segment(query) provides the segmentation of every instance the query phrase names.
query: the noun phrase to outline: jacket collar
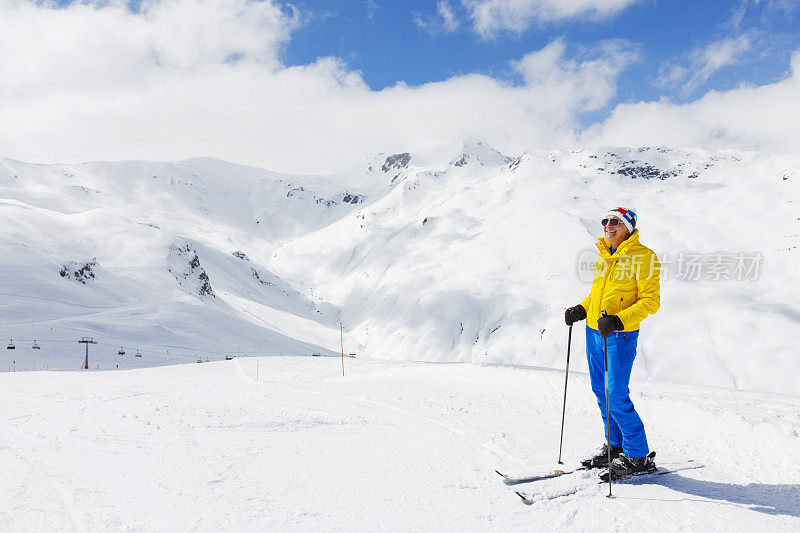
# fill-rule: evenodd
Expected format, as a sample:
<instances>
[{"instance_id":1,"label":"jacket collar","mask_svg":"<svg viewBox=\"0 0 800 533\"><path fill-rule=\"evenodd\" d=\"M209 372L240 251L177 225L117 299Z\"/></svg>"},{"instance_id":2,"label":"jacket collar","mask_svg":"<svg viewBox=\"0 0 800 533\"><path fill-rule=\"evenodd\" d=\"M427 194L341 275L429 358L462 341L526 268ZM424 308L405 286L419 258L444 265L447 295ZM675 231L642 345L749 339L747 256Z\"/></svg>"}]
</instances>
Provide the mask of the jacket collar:
<instances>
[{"instance_id":1,"label":"jacket collar","mask_svg":"<svg viewBox=\"0 0 800 533\"><path fill-rule=\"evenodd\" d=\"M600 252L600 256L607 260L612 260L612 255L610 249L610 243L606 237L600 237L595 245ZM634 232L624 241L620 244L616 254L618 256L625 252L629 247L639 242L639 233L638 229L634 229Z\"/></svg>"}]
</instances>

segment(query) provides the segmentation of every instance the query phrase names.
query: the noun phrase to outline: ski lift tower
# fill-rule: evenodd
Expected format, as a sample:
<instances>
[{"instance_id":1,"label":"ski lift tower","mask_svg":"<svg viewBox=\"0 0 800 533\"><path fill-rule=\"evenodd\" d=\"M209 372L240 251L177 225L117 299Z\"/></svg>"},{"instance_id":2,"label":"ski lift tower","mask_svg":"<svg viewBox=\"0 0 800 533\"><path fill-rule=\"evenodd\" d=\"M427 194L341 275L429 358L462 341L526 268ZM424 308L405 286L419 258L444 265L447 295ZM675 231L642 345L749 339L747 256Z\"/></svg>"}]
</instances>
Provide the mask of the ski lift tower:
<instances>
[{"instance_id":1,"label":"ski lift tower","mask_svg":"<svg viewBox=\"0 0 800 533\"><path fill-rule=\"evenodd\" d=\"M89 344L96 344L98 343L92 339L94 338L82 337L83 338L79 341L77 342L81 343L86 344L86 354L85 358L84 369L89 369L88 362L88 348Z\"/></svg>"}]
</instances>

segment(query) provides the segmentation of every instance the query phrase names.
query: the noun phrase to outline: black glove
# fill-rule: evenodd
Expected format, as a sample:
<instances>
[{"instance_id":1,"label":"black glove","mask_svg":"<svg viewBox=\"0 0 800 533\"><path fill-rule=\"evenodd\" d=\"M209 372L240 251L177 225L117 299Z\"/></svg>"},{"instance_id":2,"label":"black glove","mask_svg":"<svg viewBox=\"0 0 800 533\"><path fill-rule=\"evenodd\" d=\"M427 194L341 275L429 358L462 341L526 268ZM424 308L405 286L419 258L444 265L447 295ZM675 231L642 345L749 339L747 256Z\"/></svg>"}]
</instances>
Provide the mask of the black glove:
<instances>
[{"instance_id":1,"label":"black glove","mask_svg":"<svg viewBox=\"0 0 800 533\"><path fill-rule=\"evenodd\" d=\"M569 326L578 321L583 320L587 317L586 312L582 305L578 305L565 310L565 323Z\"/></svg>"},{"instance_id":2,"label":"black glove","mask_svg":"<svg viewBox=\"0 0 800 533\"><path fill-rule=\"evenodd\" d=\"M598 319L597 323L600 334L605 338L615 331L622 330L624 329L624 325L617 315L606 315Z\"/></svg>"}]
</instances>

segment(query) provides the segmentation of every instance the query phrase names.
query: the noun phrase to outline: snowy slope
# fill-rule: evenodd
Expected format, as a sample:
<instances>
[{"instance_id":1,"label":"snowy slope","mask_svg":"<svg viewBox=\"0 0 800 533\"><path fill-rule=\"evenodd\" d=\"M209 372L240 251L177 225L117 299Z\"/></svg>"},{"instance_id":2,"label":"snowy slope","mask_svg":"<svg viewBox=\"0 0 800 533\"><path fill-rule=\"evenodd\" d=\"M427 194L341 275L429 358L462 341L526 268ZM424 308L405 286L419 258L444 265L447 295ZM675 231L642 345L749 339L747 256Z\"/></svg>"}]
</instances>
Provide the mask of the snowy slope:
<instances>
[{"instance_id":1,"label":"snowy slope","mask_svg":"<svg viewBox=\"0 0 800 533\"><path fill-rule=\"evenodd\" d=\"M0 454L0 528L4 531L500 531L797 531L800 526L800 400L791 397L634 381L634 400L648 427L648 436L661 461L691 457L704 462L705 468L613 486L615 500L587 474L526 486L543 499L526 507L493 471L496 467L519 475L553 468L557 457L564 373L531 368L469 364L433 364L356 359L346 361L347 376L342 377L340 362L332 358L273 357L115 372L32 372L0 375L0 430L4 436ZM585 375L571 374L563 457L569 466L592 450L602 441L602 425Z\"/></svg>"},{"instance_id":2,"label":"snowy slope","mask_svg":"<svg viewBox=\"0 0 800 533\"><path fill-rule=\"evenodd\" d=\"M349 193L328 180L313 177L285 176L207 158L176 163L121 162L74 165L31 165L8 160L0 161L0 222L6 230L0 238L1 337L18 348L0 352L0 369L77 368L83 361L83 347L76 342L83 336L96 337L100 344L90 349L91 368L124 368L222 358L226 353L275 354L335 353L339 348L339 310L303 294L257 262L258 255L267 255L273 243L322 227L355 207L356 202L344 202ZM127 357L116 356L124 345ZM138 348L143 358L131 357ZM31 350L35 340L41 349Z\"/></svg>"},{"instance_id":3,"label":"snowy slope","mask_svg":"<svg viewBox=\"0 0 800 533\"><path fill-rule=\"evenodd\" d=\"M800 209L795 201L800 187L800 157L731 152L709 153L693 150L604 148L576 151L530 151L511 161L475 140L410 157L406 176L384 195L329 226L281 245L268 267L344 310L346 324L368 353L398 359L516 363L562 368L566 338L562 309L580 302L589 292L589 279L579 273L579 260L592 265L601 216L614 205L630 205L639 210L641 238L665 263L661 311L643 323L635 376L648 379L800 394L800 364L792 340L800 336L800 291L793 281L800 270ZM698 280L687 265L698 258L703 263ZM316 264L317 251L325 248L326 261ZM583 335L576 335L576 350L583 350Z\"/></svg>"},{"instance_id":4,"label":"snowy slope","mask_svg":"<svg viewBox=\"0 0 800 533\"><path fill-rule=\"evenodd\" d=\"M254 355L332 353L340 350L338 321L344 322L346 351L379 358L528 364L562 368L566 335L562 309L580 301L590 289L580 265L592 262L600 216L613 205L630 205L639 210L642 241L657 252L665 265L661 311L644 322L634 376L648 380L800 394L800 363L792 344L800 335L800 290L793 281L800 266L799 157L729 151L716 153L668 148L598 148L574 151L530 151L518 156L505 155L476 139L415 153L377 154L333 176L290 176L205 158L173 163L133 162L39 165L0 160L0 249L4 250L0 262L0 340L15 339L17 351L0 350L0 368L74 367L82 361L79 337L94 336L103 344L91 348L101 369L212 359L237 350ZM149 355L140 361L115 356L120 346ZM701 276L695 281L685 261L700 258ZM577 354L583 349L583 335L574 335ZM35 338L42 352L30 350Z\"/></svg>"}]
</instances>

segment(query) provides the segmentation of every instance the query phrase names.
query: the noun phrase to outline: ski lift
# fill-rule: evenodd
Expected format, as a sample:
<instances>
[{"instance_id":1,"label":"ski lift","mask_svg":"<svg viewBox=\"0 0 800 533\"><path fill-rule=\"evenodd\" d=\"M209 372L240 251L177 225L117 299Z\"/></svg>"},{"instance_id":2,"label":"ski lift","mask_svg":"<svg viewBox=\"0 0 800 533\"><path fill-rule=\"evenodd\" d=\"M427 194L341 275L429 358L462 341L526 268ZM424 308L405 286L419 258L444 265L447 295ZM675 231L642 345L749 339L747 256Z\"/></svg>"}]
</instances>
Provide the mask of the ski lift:
<instances>
[{"instance_id":1,"label":"ski lift","mask_svg":"<svg viewBox=\"0 0 800 533\"><path fill-rule=\"evenodd\" d=\"M202 358L198 358L196 362L197 363L203 363L203 362Z\"/></svg>"},{"instance_id":2,"label":"ski lift","mask_svg":"<svg viewBox=\"0 0 800 533\"><path fill-rule=\"evenodd\" d=\"M124 351L124 347L120 347L120 351L119 349L118 354L120 356L124 356L126 352Z\"/></svg>"},{"instance_id":3,"label":"ski lift","mask_svg":"<svg viewBox=\"0 0 800 533\"><path fill-rule=\"evenodd\" d=\"M226 355L225 358L226 362L228 360L233 360L233 356L229 355Z\"/></svg>"},{"instance_id":4,"label":"ski lift","mask_svg":"<svg viewBox=\"0 0 800 533\"><path fill-rule=\"evenodd\" d=\"M11 350L15 349L15 345L13 343L13 339L12 339L7 347L7 349Z\"/></svg>"},{"instance_id":5,"label":"ski lift","mask_svg":"<svg viewBox=\"0 0 800 533\"><path fill-rule=\"evenodd\" d=\"M40 349L40 347L35 339L34 342L32 346L32 349Z\"/></svg>"},{"instance_id":6,"label":"ski lift","mask_svg":"<svg viewBox=\"0 0 800 533\"><path fill-rule=\"evenodd\" d=\"M141 358L142 356L139 350L137 349L135 356L136 357Z\"/></svg>"}]
</instances>

